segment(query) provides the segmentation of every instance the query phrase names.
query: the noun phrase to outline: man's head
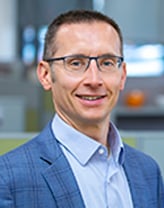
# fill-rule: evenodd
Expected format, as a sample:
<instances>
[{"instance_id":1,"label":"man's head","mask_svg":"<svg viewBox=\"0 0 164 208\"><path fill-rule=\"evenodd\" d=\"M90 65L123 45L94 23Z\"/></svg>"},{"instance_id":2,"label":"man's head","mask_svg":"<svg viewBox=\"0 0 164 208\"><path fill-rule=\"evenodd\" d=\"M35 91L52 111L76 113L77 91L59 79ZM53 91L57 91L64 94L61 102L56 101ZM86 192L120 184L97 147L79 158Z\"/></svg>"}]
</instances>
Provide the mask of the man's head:
<instances>
[{"instance_id":1,"label":"man's head","mask_svg":"<svg viewBox=\"0 0 164 208\"><path fill-rule=\"evenodd\" d=\"M46 35L45 40L45 44L43 56L43 59L47 59L48 58L53 57L57 49L56 39L56 35L60 27L64 25L65 24L70 24L89 23L98 22L100 21L108 24L112 26L116 31L120 40L120 52L123 57L123 40L121 31L117 23L112 19L111 18L96 11L78 10L74 10L60 15L55 19L52 22L49 26Z\"/></svg>"},{"instance_id":2,"label":"man's head","mask_svg":"<svg viewBox=\"0 0 164 208\"><path fill-rule=\"evenodd\" d=\"M120 90L124 89L124 85L126 78L126 66L123 60L122 53L122 36L119 28L113 20L99 13L91 11L72 11L58 17L53 21L49 27L46 38L43 60L39 63L37 71L39 79L45 90L51 90L54 104L56 112L69 124L82 131L91 125L96 126L108 124L110 113L116 104Z\"/></svg>"}]
</instances>

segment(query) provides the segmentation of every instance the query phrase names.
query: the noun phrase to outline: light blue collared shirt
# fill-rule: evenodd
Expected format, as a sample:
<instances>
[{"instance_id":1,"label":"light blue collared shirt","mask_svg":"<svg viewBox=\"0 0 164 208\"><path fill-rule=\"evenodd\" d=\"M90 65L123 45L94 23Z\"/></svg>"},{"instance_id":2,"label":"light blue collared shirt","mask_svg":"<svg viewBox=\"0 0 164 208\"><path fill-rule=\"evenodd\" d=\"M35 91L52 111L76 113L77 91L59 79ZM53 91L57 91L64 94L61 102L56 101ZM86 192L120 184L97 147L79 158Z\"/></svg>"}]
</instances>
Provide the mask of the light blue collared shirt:
<instances>
[{"instance_id":1,"label":"light blue collared shirt","mask_svg":"<svg viewBox=\"0 0 164 208\"><path fill-rule=\"evenodd\" d=\"M128 183L123 169L122 165L124 161L124 147L120 136L115 126L110 122L110 129L108 137L110 148L110 154L109 156L107 148L100 143L85 135L75 129L67 124L56 114L53 120L52 124L52 128L55 136L59 142L62 149L64 153L70 164L80 189L86 208L133 208L131 196Z\"/></svg>"}]
</instances>

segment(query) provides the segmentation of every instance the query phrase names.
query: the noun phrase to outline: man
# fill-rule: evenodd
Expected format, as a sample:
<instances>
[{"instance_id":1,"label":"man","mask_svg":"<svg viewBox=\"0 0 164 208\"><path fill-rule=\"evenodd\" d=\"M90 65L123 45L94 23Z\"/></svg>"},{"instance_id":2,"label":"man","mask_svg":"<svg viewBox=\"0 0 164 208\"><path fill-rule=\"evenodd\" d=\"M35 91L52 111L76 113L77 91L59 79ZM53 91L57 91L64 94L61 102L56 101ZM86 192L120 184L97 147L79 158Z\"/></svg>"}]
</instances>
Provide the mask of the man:
<instances>
[{"instance_id":1,"label":"man","mask_svg":"<svg viewBox=\"0 0 164 208\"><path fill-rule=\"evenodd\" d=\"M155 208L160 208L164 207L164 189L160 172L158 166L154 160L140 152L122 143L119 133L115 126L110 121L110 114L117 102L120 90L123 90L126 78L126 65L123 59L123 42L121 32L118 25L110 18L94 11L71 11L57 17L50 25L46 35L43 59L38 65L37 70L37 74L40 81L45 90L51 90L54 105L56 113L52 120L38 136L22 146L4 155L0 159L0 207L5 208L84 208Z\"/></svg>"}]
</instances>

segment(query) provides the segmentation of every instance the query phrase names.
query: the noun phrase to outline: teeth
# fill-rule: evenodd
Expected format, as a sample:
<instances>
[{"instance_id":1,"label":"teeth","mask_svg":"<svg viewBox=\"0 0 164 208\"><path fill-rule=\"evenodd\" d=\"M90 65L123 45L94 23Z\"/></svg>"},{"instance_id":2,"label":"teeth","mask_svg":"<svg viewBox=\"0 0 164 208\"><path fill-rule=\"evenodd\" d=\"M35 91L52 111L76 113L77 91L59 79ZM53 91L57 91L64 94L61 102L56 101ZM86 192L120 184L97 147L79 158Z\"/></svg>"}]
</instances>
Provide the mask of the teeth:
<instances>
[{"instance_id":1,"label":"teeth","mask_svg":"<svg viewBox=\"0 0 164 208\"><path fill-rule=\"evenodd\" d=\"M82 99L89 100L89 101L99 99L102 97L100 96L82 96Z\"/></svg>"}]
</instances>

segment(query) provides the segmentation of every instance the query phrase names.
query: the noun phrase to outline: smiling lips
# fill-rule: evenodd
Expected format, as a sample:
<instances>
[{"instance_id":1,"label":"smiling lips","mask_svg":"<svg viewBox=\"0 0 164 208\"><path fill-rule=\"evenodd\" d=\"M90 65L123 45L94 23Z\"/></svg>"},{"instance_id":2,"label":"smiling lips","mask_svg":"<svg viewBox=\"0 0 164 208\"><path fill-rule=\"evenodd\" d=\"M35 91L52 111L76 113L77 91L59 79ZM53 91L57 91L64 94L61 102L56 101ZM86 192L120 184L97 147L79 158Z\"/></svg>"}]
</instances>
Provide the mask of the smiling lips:
<instances>
[{"instance_id":1,"label":"smiling lips","mask_svg":"<svg viewBox=\"0 0 164 208\"><path fill-rule=\"evenodd\" d=\"M87 96L84 95L80 96L82 95L77 95L78 97L84 100L93 101L101 99L105 97L105 95L94 96L90 96L86 95Z\"/></svg>"}]
</instances>

